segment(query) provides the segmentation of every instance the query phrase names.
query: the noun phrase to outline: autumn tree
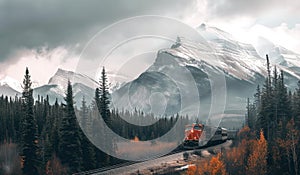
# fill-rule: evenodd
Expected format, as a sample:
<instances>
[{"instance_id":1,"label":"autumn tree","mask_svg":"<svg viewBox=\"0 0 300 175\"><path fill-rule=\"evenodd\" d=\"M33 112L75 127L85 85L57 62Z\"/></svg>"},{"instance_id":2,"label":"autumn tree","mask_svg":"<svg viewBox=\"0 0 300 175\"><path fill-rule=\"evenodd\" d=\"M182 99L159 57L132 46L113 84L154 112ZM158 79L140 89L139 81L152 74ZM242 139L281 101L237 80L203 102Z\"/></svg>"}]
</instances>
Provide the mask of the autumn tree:
<instances>
[{"instance_id":1,"label":"autumn tree","mask_svg":"<svg viewBox=\"0 0 300 175\"><path fill-rule=\"evenodd\" d=\"M197 171L197 167L195 165L191 165L188 167L187 174L188 175L195 175Z\"/></svg>"},{"instance_id":2,"label":"autumn tree","mask_svg":"<svg viewBox=\"0 0 300 175\"><path fill-rule=\"evenodd\" d=\"M224 163L221 159L221 155L220 153L215 156L212 157L209 162L205 161L198 164L196 173L194 174L204 175L208 174L213 175L226 175L226 168ZM193 172L192 166L191 169L188 170L188 172Z\"/></svg>"},{"instance_id":3,"label":"autumn tree","mask_svg":"<svg viewBox=\"0 0 300 175\"><path fill-rule=\"evenodd\" d=\"M260 132L260 138L261 139L257 140L256 144L253 145L252 152L249 157L248 159L247 166L247 170L246 174L253 175L260 175L267 174L267 142L265 138L262 129Z\"/></svg>"},{"instance_id":4,"label":"autumn tree","mask_svg":"<svg viewBox=\"0 0 300 175\"><path fill-rule=\"evenodd\" d=\"M299 150L298 144L299 138L300 140L299 130L296 129L294 120L293 119L289 121L286 126L287 130L286 137L283 139L279 138L276 140L280 150L282 154L283 155L281 159L280 159L282 164L287 166L286 167L289 169L285 170L292 174L297 174L299 173L298 168L298 151L296 150Z\"/></svg>"}]
</instances>

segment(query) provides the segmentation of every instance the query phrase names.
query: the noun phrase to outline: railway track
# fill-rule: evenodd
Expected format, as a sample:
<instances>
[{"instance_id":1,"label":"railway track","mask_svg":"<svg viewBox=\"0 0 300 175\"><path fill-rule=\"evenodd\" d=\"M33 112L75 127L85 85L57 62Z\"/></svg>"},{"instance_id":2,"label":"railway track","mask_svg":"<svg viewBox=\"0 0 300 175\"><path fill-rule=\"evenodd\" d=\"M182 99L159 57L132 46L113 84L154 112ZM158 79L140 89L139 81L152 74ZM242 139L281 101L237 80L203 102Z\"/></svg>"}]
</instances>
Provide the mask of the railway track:
<instances>
[{"instance_id":1,"label":"railway track","mask_svg":"<svg viewBox=\"0 0 300 175\"><path fill-rule=\"evenodd\" d=\"M126 162L124 163L116 164L114 165L101 168L91 170L77 173L72 174L74 175L89 175L93 174L107 171L118 168L127 166L137 163L135 162Z\"/></svg>"},{"instance_id":2,"label":"railway track","mask_svg":"<svg viewBox=\"0 0 300 175\"><path fill-rule=\"evenodd\" d=\"M74 175L83 175L98 174L96 175L105 174L120 174L126 172L126 171L136 169L137 167L142 169L142 168L152 164L156 162L160 162L167 161L171 159L174 159L179 157L183 157L183 153L186 152L189 154L191 154L198 151L198 152L205 149L212 148L216 147L223 144L224 143L214 145L206 146L199 148L195 149L187 150L180 148L178 148L171 152L170 153L158 158L140 162L127 162L106 167L96 169L82 172L73 174Z\"/></svg>"},{"instance_id":3,"label":"railway track","mask_svg":"<svg viewBox=\"0 0 300 175\"><path fill-rule=\"evenodd\" d=\"M111 170L118 168L124 167L132 165L139 163L142 163L140 162L126 162L124 163L116 164L114 165L105 167L92 170L76 173L72 174L75 175L89 175L103 172ZM173 154L177 154L182 152L183 154L184 150L180 149L175 149L175 150L163 156L168 156Z\"/></svg>"}]
</instances>

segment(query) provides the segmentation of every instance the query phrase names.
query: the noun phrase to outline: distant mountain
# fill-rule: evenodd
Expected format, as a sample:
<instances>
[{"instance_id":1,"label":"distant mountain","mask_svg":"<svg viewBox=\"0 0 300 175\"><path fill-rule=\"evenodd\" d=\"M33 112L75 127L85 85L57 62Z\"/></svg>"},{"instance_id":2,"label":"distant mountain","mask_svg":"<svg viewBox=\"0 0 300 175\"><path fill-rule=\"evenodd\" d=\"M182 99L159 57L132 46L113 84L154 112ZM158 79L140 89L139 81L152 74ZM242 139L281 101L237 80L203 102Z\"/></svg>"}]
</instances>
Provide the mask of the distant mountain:
<instances>
[{"instance_id":1,"label":"distant mountain","mask_svg":"<svg viewBox=\"0 0 300 175\"><path fill-rule=\"evenodd\" d=\"M257 85L262 84L266 75L266 60L259 55L254 46L236 41L231 35L219 29L213 27L209 27L203 24L197 29L202 36L207 41L195 41L189 38L178 37L176 42L169 48L159 50L155 62L144 72L136 79L126 84L112 94L114 107L121 109L127 109L131 110L135 108L141 109L145 112L151 112L164 115L169 115L178 113L187 114L194 116L198 116L205 120L211 108L211 84L210 78L224 76L226 83L226 101L225 112L227 117L231 115L235 117L238 115L244 117L247 97L252 97ZM284 70L287 79L286 84L292 89L296 87L296 82L300 79L299 74L299 55L281 47L276 50L276 46L269 50L271 64L279 64L278 68ZM197 86L197 91L193 90L193 86ZM198 92L200 98L195 98ZM166 108L162 114L161 108ZM183 97L189 99L184 101ZM213 106L214 109L220 106Z\"/></svg>"},{"instance_id":2,"label":"distant mountain","mask_svg":"<svg viewBox=\"0 0 300 175\"><path fill-rule=\"evenodd\" d=\"M274 64L275 64L291 68L292 67L300 67L300 55L281 46L276 45L264 38L260 37L259 39L258 37L257 45L256 43L255 47L258 53L263 54L261 53L268 54L270 57L270 61Z\"/></svg>"},{"instance_id":3,"label":"distant mountain","mask_svg":"<svg viewBox=\"0 0 300 175\"><path fill-rule=\"evenodd\" d=\"M5 84L1 84L0 87L0 97L1 95L13 97L22 95L17 91L10 87L9 85Z\"/></svg>"},{"instance_id":4,"label":"distant mountain","mask_svg":"<svg viewBox=\"0 0 300 175\"><path fill-rule=\"evenodd\" d=\"M6 86L8 86L15 91L20 92L22 91L21 83L18 81L8 76L6 76L0 80L0 86L8 85Z\"/></svg>"},{"instance_id":5,"label":"distant mountain","mask_svg":"<svg viewBox=\"0 0 300 175\"><path fill-rule=\"evenodd\" d=\"M56 73L49 80L48 84L46 85L41 86L34 89L34 98L37 99L39 95L40 96L46 97L48 94L50 102L50 103L54 103L57 98L58 102L64 102L63 98L65 96L68 80L70 80L73 86L73 91L74 99L78 108L81 104L81 102L84 95L86 102L91 103L94 97L94 90L97 86L98 88L98 83L94 80L88 76L72 72L73 71L67 71L62 69L58 69Z\"/></svg>"},{"instance_id":6,"label":"distant mountain","mask_svg":"<svg viewBox=\"0 0 300 175\"><path fill-rule=\"evenodd\" d=\"M73 93L75 102L77 107L80 107L82 102L83 96L89 105L93 100L96 87L99 87L99 83L93 79L88 76L70 71L64 70L59 68L56 73L50 78L47 84L37 87L35 82L34 85L33 95L36 100L40 97L46 98L47 94L52 105L57 99L59 103L64 102L64 99L66 91L68 80L70 80L73 86ZM6 77L0 80L0 95L5 95L15 97L16 95L21 96L22 88L21 83L9 77ZM110 91L114 90L121 86L122 86L123 82L113 82L116 83L112 85Z\"/></svg>"},{"instance_id":7,"label":"distant mountain","mask_svg":"<svg viewBox=\"0 0 300 175\"><path fill-rule=\"evenodd\" d=\"M55 74L54 76L49 79L48 85L58 85L60 89L65 90L69 79L73 84L77 83L80 83L90 87L98 87L98 82L89 77L88 76L77 73L75 73L71 71L64 70L59 68Z\"/></svg>"}]
</instances>

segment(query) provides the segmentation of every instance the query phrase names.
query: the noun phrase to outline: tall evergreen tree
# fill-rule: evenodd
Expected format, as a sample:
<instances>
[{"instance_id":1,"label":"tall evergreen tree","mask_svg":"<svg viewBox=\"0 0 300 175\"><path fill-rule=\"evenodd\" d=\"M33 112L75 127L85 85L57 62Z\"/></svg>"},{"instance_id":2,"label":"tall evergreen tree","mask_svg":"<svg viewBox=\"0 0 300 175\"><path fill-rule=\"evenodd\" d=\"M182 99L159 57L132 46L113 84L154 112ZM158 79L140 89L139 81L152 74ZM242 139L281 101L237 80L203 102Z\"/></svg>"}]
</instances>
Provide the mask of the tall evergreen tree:
<instances>
[{"instance_id":1,"label":"tall evergreen tree","mask_svg":"<svg viewBox=\"0 0 300 175\"><path fill-rule=\"evenodd\" d=\"M296 91L294 95L293 102L293 109L295 121L297 127L300 131L300 81L298 81L298 89L297 87Z\"/></svg>"},{"instance_id":2,"label":"tall evergreen tree","mask_svg":"<svg viewBox=\"0 0 300 175\"><path fill-rule=\"evenodd\" d=\"M109 89L107 77L104 66L101 73L100 81L100 85L99 88L96 89L95 95L95 99L98 109L99 113L106 124L107 125L111 128L112 128L112 122L111 115L109 107L110 102L109 99ZM105 142L107 148L111 149L110 152L114 152L115 151L114 140L113 136L111 136L107 135L108 133L104 130L103 129L103 134L106 134L106 138L111 138ZM107 155L105 159L105 162L108 163L112 163L112 161L111 157Z\"/></svg>"},{"instance_id":3,"label":"tall evergreen tree","mask_svg":"<svg viewBox=\"0 0 300 175\"><path fill-rule=\"evenodd\" d=\"M58 103L57 98L54 105L52 108L52 113L51 111L53 118L53 124L51 133L51 137L50 137L53 148L54 153L57 155L59 151L59 132L60 124L60 120L59 116L60 118L61 109Z\"/></svg>"},{"instance_id":4,"label":"tall evergreen tree","mask_svg":"<svg viewBox=\"0 0 300 175\"><path fill-rule=\"evenodd\" d=\"M111 124L110 112L109 107L110 102L109 99L109 93L108 88L109 90L107 77L104 66L101 73L100 83L99 92L100 96L98 100L97 98L95 99L99 101L98 102L98 107L100 114L105 122L110 126ZM97 96L97 88L96 90L96 94Z\"/></svg>"},{"instance_id":5,"label":"tall evergreen tree","mask_svg":"<svg viewBox=\"0 0 300 175\"><path fill-rule=\"evenodd\" d=\"M23 116L21 122L22 120L22 144L21 142L23 164L22 171L23 169L23 174L28 175L38 174L38 163L39 165L38 156L38 144L37 127L36 120L34 116L34 112L33 108L34 102L33 95L33 91L31 88L32 83L28 68L26 68L25 74L23 82L22 104Z\"/></svg>"},{"instance_id":6,"label":"tall evergreen tree","mask_svg":"<svg viewBox=\"0 0 300 175\"><path fill-rule=\"evenodd\" d=\"M274 124L269 122L272 121L273 121L273 117L274 109L273 111L272 88L271 83L270 66L269 59L268 55L266 55L267 63L267 68L268 76L265 81L265 83L262 90L261 99L261 108L259 112L258 121L258 128L262 128L267 140L270 138L271 134L270 128L271 129L273 125Z\"/></svg>"},{"instance_id":7,"label":"tall evergreen tree","mask_svg":"<svg viewBox=\"0 0 300 175\"><path fill-rule=\"evenodd\" d=\"M278 83L278 87L277 94L276 98L278 102L278 105L276 109L278 117L280 121L284 121L283 122L284 127L291 118L292 113L291 112L291 102L289 99L288 92L286 87L284 83L284 74L282 70L281 73L279 77Z\"/></svg>"},{"instance_id":8,"label":"tall evergreen tree","mask_svg":"<svg viewBox=\"0 0 300 175\"><path fill-rule=\"evenodd\" d=\"M81 127L83 131L81 131L81 144L83 156L82 154L82 160L83 164L82 165L84 170L90 170L95 168L96 167L96 163L94 147L85 134L91 135L91 129L90 114L89 109L86 104L85 98L83 96L82 105L80 111L81 123Z\"/></svg>"},{"instance_id":9,"label":"tall evergreen tree","mask_svg":"<svg viewBox=\"0 0 300 175\"><path fill-rule=\"evenodd\" d=\"M260 87L258 84L256 91L255 95L254 93L254 97L255 99L254 104L256 108L256 112L257 111L261 110L259 109L261 104L261 92Z\"/></svg>"},{"instance_id":10,"label":"tall evergreen tree","mask_svg":"<svg viewBox=\"0 0 300 175\"><path fill-rule=\"evenodd\" d=\"M79 131L79 126L76 117L74 109L73 96L72 86L70 81L68 81L67 91L66 93L66 97L64 98L66 103L64 106L64 114L62 118L60 127L59 132L60 136L59 149L59 156L62 162L62 164L67 165L69 168L70 173L77 172L81 170L82 158L81 160L82 154L81 145Z\"/></svg>"},{"instance_id":11,"label":"tall evergreen tree","mask_svg":"<svg viewBox=\"0 0 300 175\"><path fill-rule=\"evenodd\" d=\"M82 127L84 131L88 131L86 130L89 129L90 125L89 113L88 106L87 108L85 97L83 97L82 101L82 105L80 109L81 126Z\"/></svg>"},{"instance_id":12,"label":"tall evergreen tree","mask_svg":"<svg viewBox=\"0 0 300 175\"><path fill-rule=\"evenodd\" d=\"M45 124L43 124L43 128L42 135L44 144L43 145L43 160L45 163L50 160L54 150L53 147L52 133L54 124L54 120L53 115L50 114L51 108L50 104L49 103L49 97L47 96L48 97L44 100L43 107L43 111L45 118Z\"/></svg>"}]
</instances>

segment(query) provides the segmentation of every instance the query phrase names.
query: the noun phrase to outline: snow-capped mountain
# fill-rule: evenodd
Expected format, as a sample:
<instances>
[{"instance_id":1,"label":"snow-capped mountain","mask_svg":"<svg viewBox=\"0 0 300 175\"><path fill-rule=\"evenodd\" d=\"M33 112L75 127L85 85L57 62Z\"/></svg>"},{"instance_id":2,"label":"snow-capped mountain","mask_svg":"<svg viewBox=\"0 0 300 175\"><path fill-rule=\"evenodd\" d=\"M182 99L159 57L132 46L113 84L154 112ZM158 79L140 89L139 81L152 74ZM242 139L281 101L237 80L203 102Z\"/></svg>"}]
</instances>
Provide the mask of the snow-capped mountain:
<instances>
[{"instance_id":1,"label":"snow-capped mountain","mask_svg":"<svg viewBox=\"0 0 300 175\"><path fill-rule=\"evenodd\" d=\"M50 103L54 103L57 98L58 102L63 102L63 99L65 95L68 82L70 80L73 86L73 91L74 99L78 108L81 104L81 102L84 95L86 102L91 103L94 97L94 87L98 87L98 83L94 80L88 76L61 69L58 69L56 73L49 80L48 84L34 89L34 98L38 98L38 96L41 96L46 97L48 94L50 101Z\"/></svg>"},{"instance_id":2,"label":"snow-capped mountain","mask_svg":"<svg viewBox=\"0 0 300 175\"><path fill-rule=\"evenodd\" d=\"M108 72L108 77L113 77L113 81L111 86L112 98L112 107L132 110L136 108L147 112L151 112L157 115L167 115L179 113L195 116L206 116L211 108L212 95L212 83L220 83L220 86L224 85L225 93L224 97L226 101L225 112L227 116L244 116L247 97L252 97L257 85L262 84L266 75L266 60L263 55L268 54L272 65L276 65L277 67L285 72L286 79L286 83L290 89L296 88L296 83L300 78L300 55L282 47L278 46L263 38L255 45L247 44L236 41L231 35L217 28L207 26L203 24L196 29L204 39L195 41L194 38L178 37L176 42L169 48L165 48L158 51L155 61L148 69L141 73L139 77L130 82L124 83L120 77L116 78L114 72ZM38 87L34 89L34 97L38 99L38 95L46 97L48 94L51 104L57 99L61 103L65 94L68 80L72 81L75 100L79 107L84 96L87 102L91 103L94 97L94 89L98 86L98 82L85 75L68 71L59 68L56 73L50 78L48 84ZM0 89L3 94L12 96L21 91L20 83L9 78L5 78L0 81ZM220 81L216 82L212 81L212 77L218 77Z\"/></svg>"},{"instance_id":3,"label":"snow-capped mountain","mask_svg":"<svg viewBox=\"0 0 300 175\"><path fill-rule=\"evenodd\" d=\"M9 96L12 97L19 96L21 95L20 91L21 93L22 88L20 83L16 80L8 76L6 76L0 80L0 96L3 95Z\"/></svg>"},{"instance_id":4,"label":"snow-capped mountain","mask_svg":"<svg viewBox=\"0 0 300 175\"><path fill-rule=\"evenodd\" d=\"M59 68L55 74L50 78L47 84L41 86L37 86L37 83L33 82L33 95L36 100L39 96L45 98L48 94L49 98L51 104L53 104L57 98L58 102L63 102L65 95L68 81L70 80L73 86L73 91L74 99L76 102L77 107L80 107L82 101L83 95L88 104L92 104L91 103L94 98L94 95L96 87L99 87L99 83L95 80L86 75L65 70ZM0 90L1 94L14 97L16 96L21 96L22 88L21 83L7 76L0 80ZM125 82L113 82L111 84L110 91L117 89L122 86ZM109 74L109 76L114 76L113 74Z\"/></svg>"},{"instance_id":5,"label":"snow-capped mountain","mask_svg":"<svg viewBox=\"0 0 300 175\"><path fill-rule=\"evenodd\" d=\"M160 113L155 106L160 106L165 109L162 115L167 115L179 113L195 116L202 116L204 120L211 108L210 103L213 99L211 97L211 83L220 83L211 81L212 77L220 77L224 76L225 81L226 95L226 100L225 113L234 115L238 114L244 116L247 97L252 97L256 86L263 83L264 77L266 74L266 59L260 56L257 52L254 46L236 41L231 35L219 29L213 27L209 27L203 24L197 29L205 40L201 41L195 41L191 38L178 37L176 42L169 48L159 50L154 64L152 65L136 79L128 83L113 93L113 103L116 108L122 108L129 109L137 108L147 112ZM299 58L296 54L281 47L273 53L270 49L270 59L278 60L278 55L283 57L278 67L284 71L287 78L286 82L290 88L294 88L299 77ZM272 65L279 63L271 61ZM196 92L193 86L196 86ZM217 105L212 108L217 108Z\"/></svg>"},{"instance_id":6,"label":"snow-capped mountain","mask_svg":"<svg viewBox=\"0 0 300 175\"><path fill-rule=\"evenodd\" d=\"M20 82L8 76L6 76L0 80L0 86L4 86L6 85L13 89L14 90L18 92L21 92L22 91L22 87Z\"/></svg>"},{"instance_id":7,"label":"snow-capped mountain","mask_svg":"<svg viewBox=\"0 0 300 175\"><path fill-rule=\"evenodd\" d=\"M66 88L66 85L68 82L69 79L73 84L78 83L80 83L90 87L97 87L99 86L98 82L89 77L88 76L77 73L75 73L71 71L64 70L59 68L55 74L54 76L49 79L48 85L58 85L60 89L64 90L65 92Z\"/></svg>"},{"instance_id":8,"label":"snow-capped mountain","mask_svg":"<svg viewBox=\"0 0 300 175\"><path fill-rule=\"evenodd\" d=\"M255 47L258 53L263 54L261 53L267 54L271 57L270 58L271 63L278 65L281 65L287 67L300 67L300 54L298 54L283 47L278 45L276 45L268 40L262 37L260 37L255 45Z\"/></svg>"},{"instance_id":9,"label":"snow-capped mountain","mask_svg":"<svg viewBox=\"0 0 300 175\"><path fill-rule=\"evenodd\" d=\"M0 86L0 97L1 95L13 97L22 95L17 91L12 88L8 85L7 84L3 84L1 85Z\"/></svg>"}]
</instances>

